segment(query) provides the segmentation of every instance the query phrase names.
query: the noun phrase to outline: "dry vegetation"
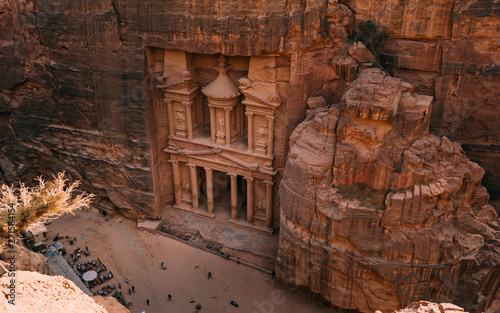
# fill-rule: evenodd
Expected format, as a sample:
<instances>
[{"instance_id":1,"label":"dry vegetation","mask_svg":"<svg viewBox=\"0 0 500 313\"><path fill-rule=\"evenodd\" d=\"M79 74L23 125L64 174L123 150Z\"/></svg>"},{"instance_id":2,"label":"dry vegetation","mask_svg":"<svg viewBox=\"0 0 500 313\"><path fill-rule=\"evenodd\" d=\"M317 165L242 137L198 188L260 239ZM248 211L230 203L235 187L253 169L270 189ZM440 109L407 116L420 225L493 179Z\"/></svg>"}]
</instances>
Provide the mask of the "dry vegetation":
<instances>
[{"instance_id":1,"label":"dry vegetation","mask_svg":"<svg viewBox=\"0 0 500 313\"><path fill-rule=\"evenodd\" d=\"M89 205L95 195L83 193L74 197L73 193L80 183L80 181L76 181L68 185L63 172L56 176L50 181L46 181L39 177L36 179L39 184L33 187L28 187L22 183L12 186L2 185L0 192L0 244L5 243L10 234L15 233L16 234L30 225L37 223L42 223L56 218L63 214L72 212Z\"/></svg>"}]
</instances>

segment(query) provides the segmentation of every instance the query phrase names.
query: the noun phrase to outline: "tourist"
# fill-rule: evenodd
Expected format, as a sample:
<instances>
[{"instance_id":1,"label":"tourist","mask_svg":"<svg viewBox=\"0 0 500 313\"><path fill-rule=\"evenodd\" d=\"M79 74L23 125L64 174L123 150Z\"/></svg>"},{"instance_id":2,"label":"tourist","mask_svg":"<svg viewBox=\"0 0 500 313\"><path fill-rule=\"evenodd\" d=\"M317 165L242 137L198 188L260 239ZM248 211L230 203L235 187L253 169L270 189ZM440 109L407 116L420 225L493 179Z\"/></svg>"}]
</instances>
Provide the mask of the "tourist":
<instances>
[{"instance_id":1,"label":"tourist","mask_svg":"<svg viewBox=\"0 0 500 313\"><path fill-rule=\"evenodd\" d=\"M120 284L119 282L118 286L121 291L122 289L121 282Z\"/></svg>"},{"instance_id":2,"label":"tourist","mask_svg":"<svg viewBox=\"0 0 500 313\"><path fill-rule=\"evenodd\" d=\"M128 278L126 278L126 283L129 284Z\"/></svg>"},{"instance_id":3,"label":"tourist","mask_svg":"<svg viewBox=\"0 0 500 313\"><path fill-rule=\"evenodd\" d=\"M238 303L233 300L232 301L231 299L230 304L236 307L239 307L239 305L237 304Z\"/></svg>"},{"instance_id":4,"label":"tourist","mask_svg":"<svg viewBox=\"0 0 500 313\"><path fill-rule=\"evenodd\" d=\"M147 305L149 305L149 301L150 302L148 298L147 300Z\"/></svg>"},{"instance_id":5,"label":"tourist","mask_svg":"<svg viewBox=\"0 0 500 313\"><path fill-rule=\"evenodd\" d=\"M241 261L239 257L237 260L237 264L240 264L240 260Z\"/></svg>"},{"instance_id":6,"label":"tourist","mask_svg":"<svg viewBox=\"0 0 500 313\"><path fill-rule=\"evenodd\" d=\"M170 302L171 300L171 294L168 294L168 298Z\"/></svg>"},{"instance_id":7,"label":"tourist","mask_svg":"<svg viewBox=\"0 0 500 313\"><path fill-rule=\"evenodd\" d=\"M128 290L129 295L131 295L132 292L130 288Z\"/></svg>"},{"instance_id":8,"label":"tourist","mask_svg":"<svg viewBox=\"0 0 500 313\"><path fill-rule=\"evenodd\" d=\"M132 286L132 292L135 293L135 286Z\"/></svg>"},{"instance_id":9,"label":"tourist","mask_svg":"<svg viewBox=\"0 0 500 313\"><path fill-rule=\"evenodd\" d=\"M89 250L87 245L85 245L86 252L87 251Z\"/></svg>"},{"instance_id":10,"label":"tourist","mask_svg":"<svg viewBox=\"0 0 500 313\"><path fill-rule=\"evenodd\" d=\"M208 278L207 279L213 278L212 277L212 276L211 272L208 272Z\"/></svg>"}]
</instances>

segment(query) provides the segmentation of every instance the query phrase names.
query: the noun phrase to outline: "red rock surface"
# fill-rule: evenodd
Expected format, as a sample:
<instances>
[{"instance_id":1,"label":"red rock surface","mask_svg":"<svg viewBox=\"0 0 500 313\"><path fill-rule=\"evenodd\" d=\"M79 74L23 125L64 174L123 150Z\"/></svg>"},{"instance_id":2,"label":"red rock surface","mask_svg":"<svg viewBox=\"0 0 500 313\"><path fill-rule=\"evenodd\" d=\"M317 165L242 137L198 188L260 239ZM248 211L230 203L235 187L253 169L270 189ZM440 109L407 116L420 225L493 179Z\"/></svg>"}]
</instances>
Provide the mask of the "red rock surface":
<instances>
[{"instance_id":1,"label":"red rock surface","mask_svg":"<svg viewBox=\"0 0 500 313\"><path fill-rule=\"evenodd\" d=\"M438 0L429 4L420 0L400 1L349 0L345 1L252 1L237 4L233 1L163 1L111 0L85 4L78 1L52 1L0 0L0 181L11 183L22 178L25 182L41 174L49 175L63 169L74 179L84 179L84 188L99 195L99 208L111 210L115 208L130 217L157 216L166 199L157 199L158 188L169 190L169 186L160 186L155 179L160 171L168 172L169 168L154 162L158 148L155 135L154 113L150 107L150 86L144 77L145 47L185 50L192 53L249 56L280 54L283 61L279 66L290 70L280 74L289 77L289 85L280 81L279 88L283 96L287 124L283 125L280 136L287 137L306 114L305 100L310 96L322 96L329 100L339 100L347 83L356 79L358 62L348 54L348 38L355 30L354 24L371 19L394 38L387 41L380 54L381 63L393 74L414 84L417 92L436 96L431 121L431 132L461 142L467 154L487 170L484 182L494 197L500 194L499 141L497 93L499 83L498 19L498 1L467 1ZM283 166L288 148L284 143L282 155L276 156L277 167Z\"/></svg>"},{"instance_id":2,"label":"red rock surface","mask_svg":"<svg viewBox=\"0 0 500 313\"><path fill-rule=\"evenodd\" d=\"M281 226L277 273L279 278L289 283L307 287L323 296L335 305L364 312L372 312L378 309L387 313L421 299L458 303L474 313L485 303L477 298L480 288L486 297L495 298L485 286L489 270L500 261L500 221L493 207L487 203L489 196L485 188L480 185L484 170L466 157L459 144L446 138L428 134L432 97L414 94L412 86L377 69L369 69L363 71L344 96L340 107L334 106L307 118L293 133L290 142L290 151L281 186Z\"/></svg>"}]
</instances>

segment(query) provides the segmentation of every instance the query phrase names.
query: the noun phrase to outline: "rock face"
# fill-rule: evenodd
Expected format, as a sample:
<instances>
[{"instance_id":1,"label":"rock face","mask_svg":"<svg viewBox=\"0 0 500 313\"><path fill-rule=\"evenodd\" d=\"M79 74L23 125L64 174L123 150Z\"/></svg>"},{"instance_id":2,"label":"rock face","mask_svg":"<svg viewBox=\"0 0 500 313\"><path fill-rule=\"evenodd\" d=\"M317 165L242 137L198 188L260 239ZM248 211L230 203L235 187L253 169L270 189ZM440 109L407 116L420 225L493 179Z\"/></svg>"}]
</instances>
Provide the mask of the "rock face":
<instances>
[{"instance_id":1,"label":"rock face","mask_svg":"<svg viewBox=\"0 0 500 313\"><path fill-rule=\"evenodd\" d=\"M462 1L444 0L431 1L413 0L405 1L347 0L345 4L353 10L356 22L371 20L380 25L392 37L383 44L380 54L381 64L394 76L412 83L418 93L436 96L431 119L431 132L439 136L444 136L461 143L464 150L471 159L479 163L486 171L483 183L494 198L500 197L500 148L499 124L495 121L500 117L498 107L498 87L500 83L500 52L498 48L500 17L498 0L487 1L467 0Z\"/></svg>"},{"instance_id":2,"label":"rock face","mask_svg":"<svg viewBox=\"0 0 500 313\"><path fill-rule=\"evenodd\" d=\"M104 306L85 294L71 281L66 279L61 276L48 276L36 272L20 271L16 271L16 298L15 305L9 304L6 297L0 297L0 310L4 312L29 313L33 312L48 313L60 312L115 313L126 313L131 311L118 304L117 300L104 300L113 304ZM3 292L9 291L10 281L11 278L5 275L0 280L0 285ZM106 308L112 308L108 311Z\"/></svg>"},{"instance_id":3,"label":"rock face","mask_svg":"<svg viewBox=\"0 0 500 313\"><path fill-rule=\"evenodd\" d=\"M46 258L42 254L34 252L26 248L25 248L23 244L20 244L15 246L15 264L17 270L28 271L34 271L38 272L42 274L53 274L49 266ZM10 263L12 253L9 249L5 248L0 248L0 264L4 266L8 271ZM0 265L0 276L6 272Z\"/></svg>"},{"instance_id":4,"label":"rock face","mask_svg":"<svg viewBox=\"0 0 500 313\"><path fill-rule=\"evenodd\" d=\"M387 313L424 298L432 301L456 303L475 313L483 303L478 303L478 293L489 270L500 261L500 221L493 207L488 204L489 195L480 183L485 171L466 157L460 145L446 138L428 134L432 97L415 94L412 86L377 69L368 69L363 71L344 96L341 104L311 115L291 135L290 150L281 186L281 225L277 272L278 277L286 282L307 287L322 295L336 306L370 312L378 309Z\"/></svg>"},{"instance_id":5,"label":"rock face","mask_svg":"<svg viewBox=\"0 0 500 313\"><path fill-rule=\"evenodd\" d=\"M206 55L223 54L244 57L267 55L279 56L278 89L286 108L282 113L286 123L279 128L284 142L306 113L305 100L311 96L322 96L329 101L340 97L347 83L355 79L358 63L349 53L348 36L355 32L355 23L370 19L381 25L385 31L396 38L387 41L380 54L381 63L392 73L413 83L418 91L436 97L431 123L433 133L459 141L472 159L479 162L486 170L485 183L495 197L499 193L498 157L500 132L493 116L498 116L496 89L499 84L498 19L498 1L433 1L432 6L423 0L399 1L350 0L346 1L303 0L249 1L242 3L226 0L220 1L104 0L82 5L79 1L0 0L0 179L0 183L12 183L18 180L28 181L41 174L47 176L64 169L72 179L83 179L83 188L100 196L96 206L107 211L119 210L129 217L158 217L165 204L173 201L171 166L162 161L162 133L157 129L159 114L152 105L155 95L145 67L147 49L166 49ZM351 52L361 62L371 60L369 53L357 44ZM288 147L284 143L275 158L276 166L283 168Z\"/></svg>"}]
</instances>

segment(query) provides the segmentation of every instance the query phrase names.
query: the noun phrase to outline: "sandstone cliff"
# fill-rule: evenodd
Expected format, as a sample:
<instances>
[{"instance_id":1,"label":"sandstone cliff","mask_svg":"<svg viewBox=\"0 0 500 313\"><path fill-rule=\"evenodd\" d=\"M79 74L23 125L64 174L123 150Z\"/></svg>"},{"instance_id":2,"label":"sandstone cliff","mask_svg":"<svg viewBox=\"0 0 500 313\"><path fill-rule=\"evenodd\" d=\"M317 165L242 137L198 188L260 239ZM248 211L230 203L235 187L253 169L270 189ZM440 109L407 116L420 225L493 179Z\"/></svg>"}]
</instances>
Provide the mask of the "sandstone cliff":
<instances>
[{"instance_id":1,"label":"sandstone cliff","mask_svg":"<svg viewBox=\"0 0 500 313\"><path fill-rule=\"evenodd\" d=\"M156 155L164 149L156 139L155 112L150 108L151 87L144 69L146 47L179 50L202 54L224 54L241 56L280 55L287 61L279 66L289 67L289 84L279 83L283 101L287 101L285 125L280 126L280 137L286 138L304 117L306 108L304 104L308 96L320 95L333 99L340 97L346 84L357 76L358 63L372 58L351 58L349 38L359 21L374 20L392 37L380 51L379 60L392 74L414 83L416 91L437 97L431 119L432 133L461 142L467 154L486 169L485 182L494 197L498 195L499 161L498 96L499 75L498 26L498 1L446 0L433 1L431 5L422 0L400 1L349 0L343 1L330 0L228 1L99 0L90 2L80 1L0 0L0 151L0 182L28 181L40 174L48 175L64 170L75 179L81 179L86 183L83 188L99 196L99 208L111 211L116 208L129 217L157 217L163 205L173 199L171 178L162 186L156 178L162 173L170 174L170 167L155 163ZM276 167L283 167L288 147L284 144L276 158ZM158 200L158 189L164 189L171 197Z\"/></svg>"},{"instance_id":2,"label":"sandstone cliff","mask_svg":"<svg viewBox=\"0 0 500 313\"><path fill-rule=\"evenodd\" d=\"M479 303L478 293L489 270L500 261L500 223L497 213L488 203L489 195L480 183L485 171L466 157L460 145L445 138L428 134L432 97L415 94L412 86L377 69L366 69L343 96L342 104L314 112L293 132L290 142L290 150L281 186L281 228L277 271L278 277L286 282L308 287L313 291L321 294L336 306L370 312L379 309L386 313L421 299L439 302L454 302L475 313L483 303Z\"/></svg>"}]
</instances>

